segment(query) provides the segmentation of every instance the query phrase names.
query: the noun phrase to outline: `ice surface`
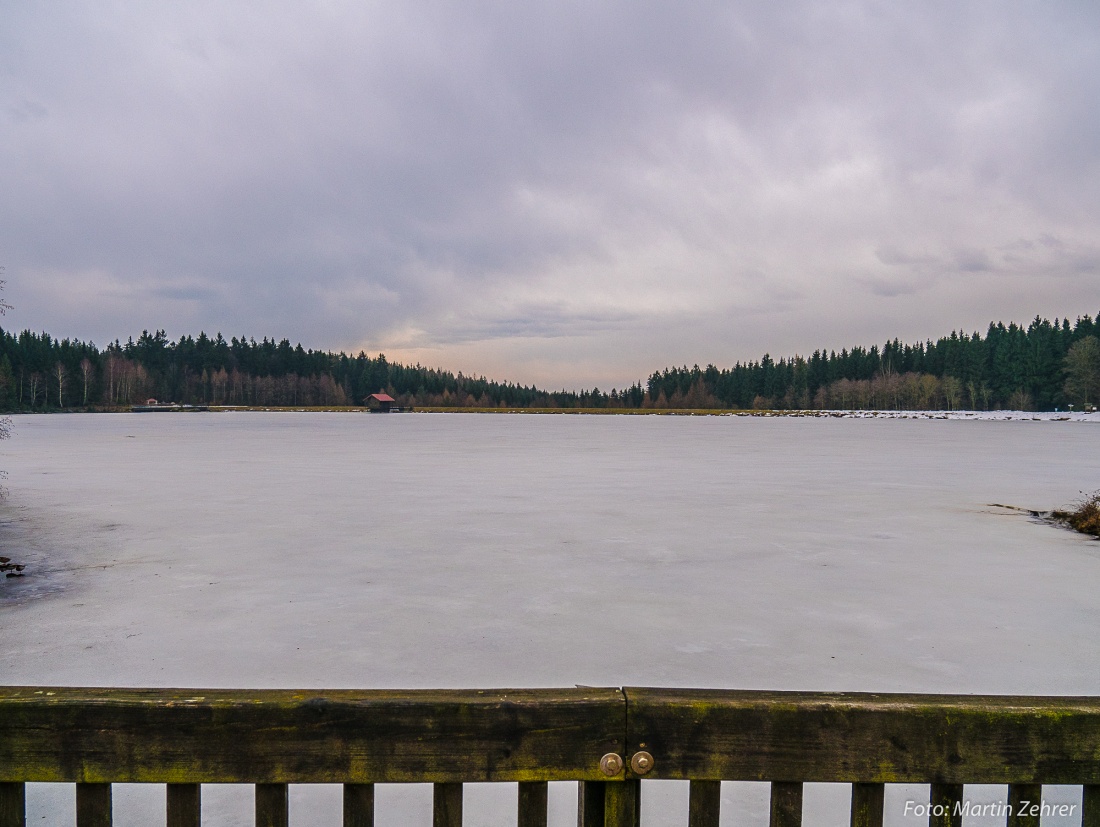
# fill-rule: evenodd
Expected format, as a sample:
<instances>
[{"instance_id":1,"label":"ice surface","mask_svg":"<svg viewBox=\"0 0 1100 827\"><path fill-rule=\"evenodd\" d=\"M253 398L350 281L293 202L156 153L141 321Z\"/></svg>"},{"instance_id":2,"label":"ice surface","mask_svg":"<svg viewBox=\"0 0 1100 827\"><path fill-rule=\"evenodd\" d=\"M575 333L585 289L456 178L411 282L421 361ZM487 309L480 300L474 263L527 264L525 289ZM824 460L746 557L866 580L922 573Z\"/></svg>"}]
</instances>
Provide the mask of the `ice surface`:
<instances>
[{"instance_id":1,"label":"ice surface","mask_svg":"<svg viewBox=\"0 0 1100 827\"><path fill-rule=\"evenodd\" d=\"M9 495L0 506L2 554L29 564L27 579L0 581L0 674L4 683L216 687L452 687L650 685L825 690L1100 694L1100 543L987 504L1050 510L1100 486L1100 428L1097 421L937 421L905 419L311 414L242 413L15 416L14 438L0 446ZM491 790L467 824L492 824L513 806ZM652 784L647 822L683 795ZM338 811L338 795L303 789L294 795L323 798L310 812ZM72 787L31 796L44 814Z\"/></svg>"},{"instance_id":2,"label":"ice surface","mask_svg":"<svg viewBox=\"0 0 1100 827\"><path fill-rule=\"evenodd\" d=\"M742 416L791 417L910 419L972 421L1067 421L1100 423L1100 414L1096 411L1077 411L1031 412L1007 410L980 411L960 410L947 411L927 410L915 411L897 410L805 410L801 411L739 411L724 415Z\"/></svg>"}]
</instances>

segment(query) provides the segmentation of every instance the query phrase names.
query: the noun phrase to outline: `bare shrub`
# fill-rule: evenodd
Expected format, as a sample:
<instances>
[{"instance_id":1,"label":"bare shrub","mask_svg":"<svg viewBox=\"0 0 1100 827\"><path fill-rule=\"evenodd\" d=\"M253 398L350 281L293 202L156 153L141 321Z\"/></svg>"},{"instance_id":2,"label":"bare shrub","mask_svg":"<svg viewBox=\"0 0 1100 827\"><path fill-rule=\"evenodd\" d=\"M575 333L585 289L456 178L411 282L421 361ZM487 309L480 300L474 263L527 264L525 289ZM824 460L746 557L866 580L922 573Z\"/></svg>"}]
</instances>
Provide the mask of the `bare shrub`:
<instances>
[{"instance_id":1,"label":"bare shrub","mask_svg":"<svg viewBox=\"0 0 1100 827\"><path fill-rule=\"evenodd\" d=\"M1097 491L1085 496L1073 506L1073 510L1065 511L1055 511L1051 514L1053 518L1068 525L1077 531L1095 536L1100 537L1100 491Z\"/></svg>"}]
</instances>

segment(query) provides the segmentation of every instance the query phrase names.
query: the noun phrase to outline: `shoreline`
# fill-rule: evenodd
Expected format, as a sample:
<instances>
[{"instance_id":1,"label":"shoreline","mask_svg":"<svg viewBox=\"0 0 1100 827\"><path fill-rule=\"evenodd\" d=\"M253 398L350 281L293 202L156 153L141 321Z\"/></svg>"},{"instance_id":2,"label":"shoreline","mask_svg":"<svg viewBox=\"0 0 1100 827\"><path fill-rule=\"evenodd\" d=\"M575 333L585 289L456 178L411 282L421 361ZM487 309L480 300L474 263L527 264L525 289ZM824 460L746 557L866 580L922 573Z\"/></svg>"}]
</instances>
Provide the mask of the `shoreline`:
<instances>
[{"instance_id":1,"label":"shoreline","mask_svg":"<svg viewBox=\"0 0 1100 827\"><path fill-rule=\"evenodd\" d=\"M974 421L1049 421L1100 422L1100 412L1066 411L1041 412L1000 410L988 411L956 410L825 410L807 409L791 410L763 409L579 408L461 407L440 407L424 406L391 413L549 415L584 415L748 417L767 418L781 417L802 418L883 419ZM375 413L365 406L316 406L208 405L174 409L165 408L159 413L222 413L245 412L307 413ZM74 409L8 412L3 416L25 416L96 413L103 414L134 413L133 405L108 408Z\"/></svg>"}]
</instances>

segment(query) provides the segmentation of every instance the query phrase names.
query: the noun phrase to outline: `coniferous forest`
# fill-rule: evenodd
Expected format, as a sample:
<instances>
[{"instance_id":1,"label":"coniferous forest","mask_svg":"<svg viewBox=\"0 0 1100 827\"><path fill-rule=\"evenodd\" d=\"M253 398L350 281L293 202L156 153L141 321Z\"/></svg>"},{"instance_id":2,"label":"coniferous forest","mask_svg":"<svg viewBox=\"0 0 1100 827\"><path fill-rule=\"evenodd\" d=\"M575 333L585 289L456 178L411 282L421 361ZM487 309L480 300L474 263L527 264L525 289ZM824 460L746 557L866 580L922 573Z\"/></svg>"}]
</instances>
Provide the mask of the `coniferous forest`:
<instances>
[{"instance_id":1,"label":"coniferous forest","mask_svg":"<svg viewBox=\"0 0 1100 827\"><path fill-rule=\"evenodd\" d=\"M327 407L361 405L369 394L384 390L405 407L779 409L973 409L1054 410L1097 403L1100 392L1100 322L1085 314L1074 322L1036 318L1028 325L992 323L985 334L954 332L935 341L851 347L774 360L770 355L731 368L669 367L624 390L551 391L436 369L389 362L386 358L309 350L285 340L186 336L174 342L161 330L104 347L30 331L14 334L0 329L0 408L10 411L119 408L151 400L196 405Z\"/></svg>"}]
</instances>

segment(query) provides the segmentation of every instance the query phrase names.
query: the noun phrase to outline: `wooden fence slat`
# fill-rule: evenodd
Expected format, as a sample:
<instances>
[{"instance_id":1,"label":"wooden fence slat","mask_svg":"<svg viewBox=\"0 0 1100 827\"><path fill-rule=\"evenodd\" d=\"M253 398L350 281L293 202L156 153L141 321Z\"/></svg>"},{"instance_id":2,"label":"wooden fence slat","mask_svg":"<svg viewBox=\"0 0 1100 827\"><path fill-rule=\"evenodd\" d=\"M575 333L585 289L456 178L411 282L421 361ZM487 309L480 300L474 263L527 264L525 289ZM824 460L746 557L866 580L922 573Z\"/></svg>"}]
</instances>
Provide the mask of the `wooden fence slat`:
<instances>
[{"instance_id":1,"label":"wooden fence slat","mask_svg":"<svg viewBox=\"0 0 1100 827\"><path fill-rule=\"evenodd\" d=\"M1082 827L1100 827L1100 785L1084 785L1083 790L1082 813Z\"/></svg>"},{"instance_id":2,"label":"wooden fence slat","mask_svg":"<svg viewBox=\"0 0 1100 827\"><path fill-rule=\"evenodd\" d=\"M111 785L102 783L76 783L76 821L77 827L111 827L112 821L112 804Z\"/></svg>"},{"instance_id":3,"label":"wooden fence slat","mask_svg":"<svg viewBox=\"0 0 1100 827\"><path fill-rule=\"evenodd\" d=\"M25 785L21 782L1 782L0 787L0 827L25 827L26 822L25 807Z\"/></svg>"},{"instance_id":4,"label":"wooden fence slat","mask_svg":"<svg viewBox=\"0 0 1100 827\"><path fill-rule=\"evenodd\" d=\"M289 816L288 795L288 785L277 783L256 783L255 788L255 821L256 827L288 827Z\"/></svg>"},{"instance_id":5,"label":"wooden fence slat","mask_svg":"<svg viewBox=\"0 0 1100 827\"><path fill-rule=\"evenodd\" d=\"M462 784L450 783L432 785L431 808L431 819L432 827L462 827Z\"/></svg>"},{"instance_id":6,"label":"wooden fence slat","mask_svg":"<svg viewBox=\"0 0 1100 827\"><path fill-rule=\"evenodd\" d=\"M578 827L604 827L605 813L606 782L593 781L589 782L578 782Z\"/></svg>"},{"instance_id":7,"label":"wooden fence slat","mask_svg":"<svg viewBox=\"0 0 1100 827\"><path fill-rule=\"evenodd\" d=\"M519 782L518 787L518 810L517 821L518 827L547 827L548 782Z\"/></svg>"},{"instance_id":8,"label":"wooden fence slat","mask_svg":"<svg viewBox=\"0 0 1100 827\"><path fill-rule=\"evenodd\" d=\"M771 782L770 827L801 827L803 803L803 784L799 782Z\"/></svg>"},{"instance_id":9,"label":"wooden fence slat","mask_svg":"<svg viewBox=\"0 0 1100 827\"><path fill-rule=\"evenodd\" d=\"M373 784L349 784L343 784L343 827L374 827L375 791Z\"/></svg>"},{"instance_id":10,"label":"wooden fence slat","mask_svg":"<svg viewBox=\"0 0 1100 827\"><path fill-rule=\"evenodd\" d=\"M851 827L882 827L884 811L884 784L876 783L853 783L851 794L851 812L850 823Z\"/></svg>"},{"instance_id":11,"label":"wooden fence slat","mask_svg":"<svg viewBox=\"0 0 1100 827\"><path fill-rule=\"evenodd\" d=\"M929 827L962 827L962 815L957 806L962 800L964 792L964 784L952 784L932 783L930 787Z\"/></svg>"},{"instance_id":12,"label":"wooden fence slat","mask_svg":"<svg viewBox=\"0 0 1100 827\"><path fill-rule=\"evenodd\" d=\"M1009 811L1007 819L1007 827L1039 827L1042 791L1042 785L1032 784L1009 784L1008 796Z\"/></svg>"},{"instance_id":13,"label":"wooden fence slat","mask_svg":"<svg viewBox=\"0 0 1100 827\"><path fill-rule=\"evenodd\" d=\"M604 827L637 827L640 823L640 779L630 779L623 781L606 783L605 792L605 806Z\"/></svg>"},{"instance_id":14,"label":"wooden fence slat","mask_svg":"<svg viewBox=\"0 0 1100 827\"><path fill-rule=\"evenodd\" d=\"M166 808L167 814L166 823L167 827L200 827L201 815L201 784L190 784L168 783L166 787Z\"/></svg>"},{"instance_id":15,"label":"wooden fence slat","mask_svg":"<svg viewBox=\"0 0 1100 827\"><path fill-rule=\"evenodd\" d=\"M462 823L463 797L463 785L459 783L435 783L433 789L433 827L461 827Z\"/></svg>"},{"instance_id":16,"label":"wooden fence slat","mask_svg":"<svg viewBox=\"0 0 1100 827\"><path fill-rule=\"evenodd\" d=\"M689 789L689 827L718 827L720 817L721 795L721 781L691 781Z\"/></svg>"}]
</instances>

